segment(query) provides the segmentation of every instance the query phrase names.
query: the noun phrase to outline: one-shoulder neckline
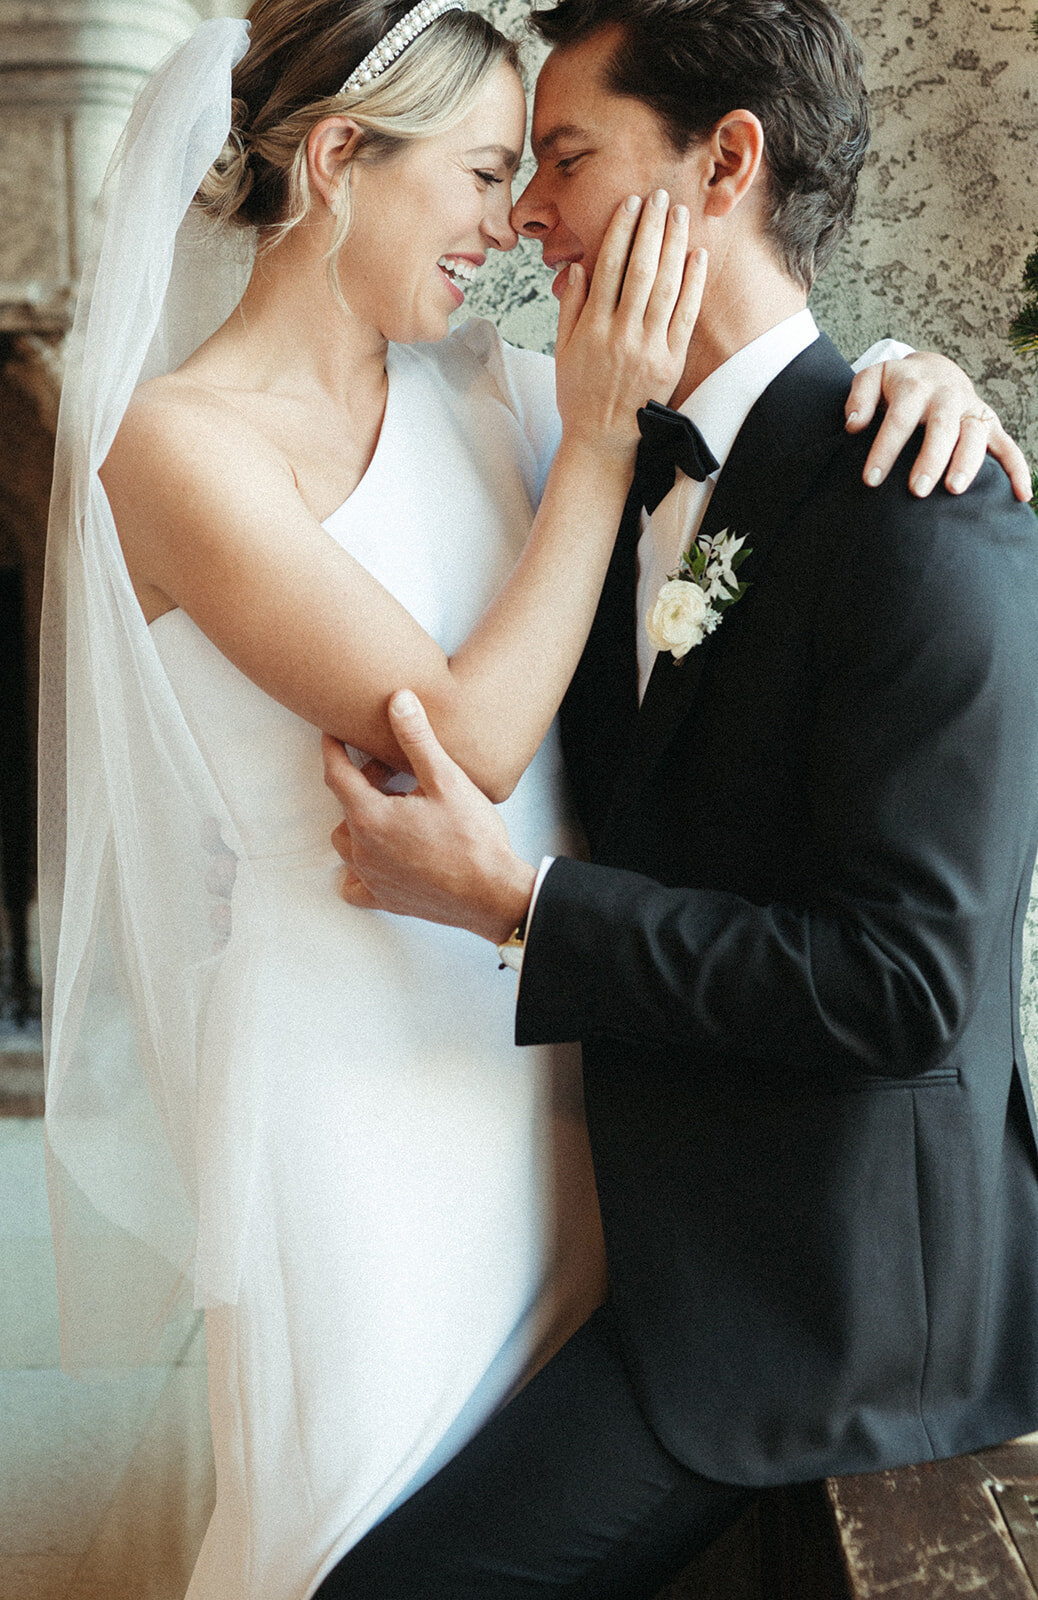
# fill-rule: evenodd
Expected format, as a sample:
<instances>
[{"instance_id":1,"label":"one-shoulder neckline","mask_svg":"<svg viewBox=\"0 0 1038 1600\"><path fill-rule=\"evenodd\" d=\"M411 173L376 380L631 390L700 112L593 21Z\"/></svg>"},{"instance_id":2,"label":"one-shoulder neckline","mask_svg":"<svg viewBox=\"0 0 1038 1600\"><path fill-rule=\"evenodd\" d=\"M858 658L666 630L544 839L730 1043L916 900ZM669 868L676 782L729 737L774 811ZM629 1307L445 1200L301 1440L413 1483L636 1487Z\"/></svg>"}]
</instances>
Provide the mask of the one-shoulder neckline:
<instances>
[{"instance_id":1,"label":"one-shoulder neckline","mask_svg":"<svg viewBox=\"0 0 1038 1600\"><path fill-rule=\"evenodd\" d=\"M398 383L393 370L398 367L398 346L391 343L387 346L386 361L387 387L386 401L375 447L364 473L348 497L321 521L320 525L325 531L330 532L346 510L352 506L371 478L381 455L385 453L387 434L390 425L394 420ZM150 632L161 621L182 611L182 607L174 606L145 624Z\"/></svg>"},{"instance_id":2,"label":"one-shoulder neckline","mask_svg":"<svg viewBox=\"0 0 1038 1600\"><path fill-rule=\"evenodd\" d=\"M386 399L381 423L373 452L365 470L351 492L319 525L329 533L343 514L365 490L387 448L387 438L395 421L396 393L398 386L398 347L390 342L387 346L385 365L387 380Z\"/></svg>"}]
</instances>

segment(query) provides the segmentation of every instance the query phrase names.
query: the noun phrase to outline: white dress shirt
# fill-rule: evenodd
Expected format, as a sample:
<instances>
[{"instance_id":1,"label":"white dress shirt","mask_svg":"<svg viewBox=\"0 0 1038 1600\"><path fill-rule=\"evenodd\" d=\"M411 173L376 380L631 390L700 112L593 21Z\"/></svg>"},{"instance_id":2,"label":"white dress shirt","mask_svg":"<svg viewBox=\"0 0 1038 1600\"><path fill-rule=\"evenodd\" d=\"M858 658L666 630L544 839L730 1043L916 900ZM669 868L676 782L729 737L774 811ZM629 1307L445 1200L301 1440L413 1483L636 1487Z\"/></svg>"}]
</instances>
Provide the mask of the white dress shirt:
<instances>
[{"instance_id":1,"label":"white dress shirt","mask_svg":"<svg viewBox=\"0 0 1038 1600\"><path fill-rule=\"evenodd\" d=\"M732 356L706 377L677 410L696 423L719 466L701 483L677 469L675 485L651 515L642 512L642 532L638 547L637 632L639 700L643 697L656 657L645 628L645 619L663 582L678 568L681 554L691 546L730 450L753 405L782 370L817 338L819 330L810 311L805 308L773 327Z\"/></svg>"}]
</instances>

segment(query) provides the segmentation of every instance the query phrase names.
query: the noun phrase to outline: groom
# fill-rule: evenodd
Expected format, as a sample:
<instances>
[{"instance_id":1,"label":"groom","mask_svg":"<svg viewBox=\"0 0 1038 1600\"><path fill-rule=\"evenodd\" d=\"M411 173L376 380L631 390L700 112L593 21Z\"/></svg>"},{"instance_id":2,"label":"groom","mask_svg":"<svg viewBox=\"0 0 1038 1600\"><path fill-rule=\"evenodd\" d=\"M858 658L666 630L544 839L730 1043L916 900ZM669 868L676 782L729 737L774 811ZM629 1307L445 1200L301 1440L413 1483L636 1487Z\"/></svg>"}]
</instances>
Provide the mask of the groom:
<instances>
[{"instance_id":1,"label":"groom","mask_svg":"<svg viewBox=\"0 0 1038 1600\"><path fill-rule=\"evenodd\" d=\"M607 1240L610 1301L442 1473L349 1552L317 1593L377 1600L495 1600L648 1596L743 1509L757 1487L954 1455L1038 1427L1038 1186L1035 1131L1018 1020L1022 929L1038 838L1038 524L990 463L969 496L912 497L902 462L878 491L861 484L870 434L848 437L842 423L850 370L805 312L806 291L848 221L868 133L859 53L822 0L564 0L536 22L554 48L538 84L533 139L539 166L515 219L553 264L580 258L589 271L616 201L661 185L691 209L693 242L709 248L711 277L675 405L698 424L721 471L702 480L645 448L593 629L561 715L566 758L593 861L558 860L541 872L514 856L497 814L440 749L411 695L394 700L394 727L423 792L406 800L377 794L326 741L328 778L348 812L341 838L355 900L462 925L521 955L518 1042L582 1040L590 1131ZM658 607L652 641L643 620L685 549L714 550L724 575L724 534L750 553L713 603L739 595L712 628L695 575Z\"/></svg>"}]
</instances>

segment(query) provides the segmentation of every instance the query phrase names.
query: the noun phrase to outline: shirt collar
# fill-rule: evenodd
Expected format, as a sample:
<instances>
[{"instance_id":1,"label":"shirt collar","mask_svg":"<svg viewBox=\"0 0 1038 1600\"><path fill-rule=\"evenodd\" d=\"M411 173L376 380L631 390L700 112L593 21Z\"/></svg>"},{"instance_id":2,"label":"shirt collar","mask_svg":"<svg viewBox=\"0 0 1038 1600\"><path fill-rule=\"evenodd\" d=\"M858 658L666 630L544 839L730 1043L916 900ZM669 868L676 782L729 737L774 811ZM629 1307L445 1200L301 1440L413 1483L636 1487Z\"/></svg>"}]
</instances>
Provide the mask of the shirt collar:
<instances>
[{"instance_id":1,"label":"shirt collar","mask_svg":"<svg viewBox=\"0 0 1038 1600\"><path fill-rule=\"evenodd\" d=\"M818 338L819 331L811 312L806 307L776 325L739 350L707 376L678 409L698 426L719 465L709 478L716 479L750 410L771 383L798 355Z\"/></svg>"}]
</instances>

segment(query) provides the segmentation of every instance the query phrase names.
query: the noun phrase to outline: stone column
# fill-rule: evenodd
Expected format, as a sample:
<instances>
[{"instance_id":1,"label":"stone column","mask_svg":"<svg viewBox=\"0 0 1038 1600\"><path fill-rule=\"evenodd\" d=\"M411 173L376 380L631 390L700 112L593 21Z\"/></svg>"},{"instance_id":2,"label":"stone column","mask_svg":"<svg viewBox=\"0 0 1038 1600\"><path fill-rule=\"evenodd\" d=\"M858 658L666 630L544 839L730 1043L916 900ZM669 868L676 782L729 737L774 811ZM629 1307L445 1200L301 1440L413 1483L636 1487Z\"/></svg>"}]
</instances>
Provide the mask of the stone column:
<instances>
[{"instance_id":1,"label":"stone column","mask_svg":"<svg viewBox=\"0 0 1038 1600\"><path fill-rule=\"evenodd\" d=\"M91 213L107 163L140 85L159 59L186 36L199 18L187 0L0 0L0 213L5 221L0 246L0 331L62 331L67 328Z\"/></svg>"}]
</instances>

